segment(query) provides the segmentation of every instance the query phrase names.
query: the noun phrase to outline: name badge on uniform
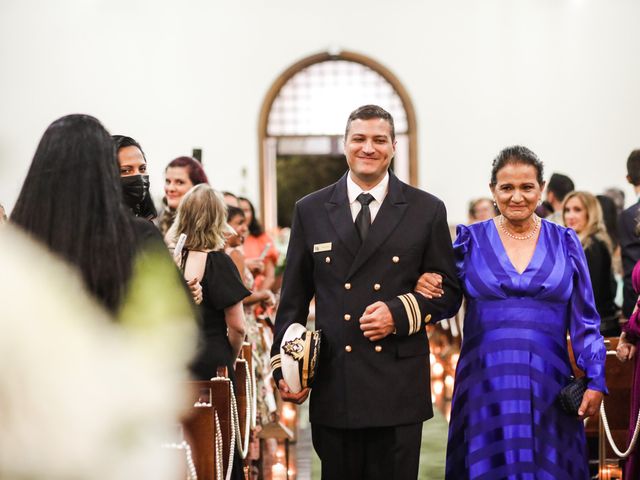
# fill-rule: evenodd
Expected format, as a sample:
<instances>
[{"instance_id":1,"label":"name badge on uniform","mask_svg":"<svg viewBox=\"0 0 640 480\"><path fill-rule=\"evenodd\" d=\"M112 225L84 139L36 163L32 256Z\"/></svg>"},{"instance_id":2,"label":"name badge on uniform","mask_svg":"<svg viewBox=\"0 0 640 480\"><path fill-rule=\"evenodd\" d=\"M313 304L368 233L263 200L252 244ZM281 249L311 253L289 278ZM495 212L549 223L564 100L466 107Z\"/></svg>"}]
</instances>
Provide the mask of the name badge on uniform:
<instances>
[{"instance_id":1,"label":"name badge on uniform","mask_svg":"<svg viewBox=\"0 0 640 480\"><path fill-rule=\"evenodd\" d=\"M314 244L314 253L318 252L331 251L332 249L332 242L328 242L326 243Z\"/></svg>"}]
</instances>

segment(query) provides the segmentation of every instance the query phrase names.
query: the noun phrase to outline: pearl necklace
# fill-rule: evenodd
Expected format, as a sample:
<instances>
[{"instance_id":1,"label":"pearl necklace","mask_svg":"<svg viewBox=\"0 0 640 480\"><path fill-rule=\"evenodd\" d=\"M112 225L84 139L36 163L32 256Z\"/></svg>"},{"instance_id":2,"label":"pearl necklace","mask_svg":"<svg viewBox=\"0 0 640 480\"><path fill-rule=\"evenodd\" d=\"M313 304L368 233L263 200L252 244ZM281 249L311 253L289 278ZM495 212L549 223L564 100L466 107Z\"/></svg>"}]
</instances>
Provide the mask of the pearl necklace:
<instances>
[{"instance_id":1,"label":"pearl necklace","mask_svg":"<svg viewBox=\"0 0 640 480\"><path fill-rule=\"evenodd\" d=\"M539 217L536 215L533 216L533 228L528 234L521 236L513 234L509 232L504 224L504 218L501 214L499 221L500 226L503 232L509 237L516 240L527 240L533 237L537 231L540 224L541 223Z\"/></svg>"}]
</instances>

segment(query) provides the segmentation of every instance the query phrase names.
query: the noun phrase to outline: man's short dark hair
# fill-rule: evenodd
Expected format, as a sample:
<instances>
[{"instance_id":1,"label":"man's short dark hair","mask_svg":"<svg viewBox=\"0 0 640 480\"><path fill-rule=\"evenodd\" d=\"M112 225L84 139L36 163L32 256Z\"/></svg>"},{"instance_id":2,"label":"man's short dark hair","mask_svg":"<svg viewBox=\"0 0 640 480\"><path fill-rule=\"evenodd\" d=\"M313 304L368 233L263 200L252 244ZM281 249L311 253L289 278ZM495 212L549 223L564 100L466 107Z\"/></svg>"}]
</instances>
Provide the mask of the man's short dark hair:
<instances>
[{"instance_id":1,"label":"man's short dark hair","mask_svg":"<svg viewBox=\"0 0 640 480\"><path fill-rule=\"evenodd\" d=\"M636 186L640 185L640 149L636 149L631 152L628 158L627 163L627 174L629 178L630 183Z\"/></svg>"},{"instance_id":2,"label":"man's short dark hair","mask_svg":"<svg viewBox=\"0 0 640 480\"><path fill-rule=\"evenodd\" d=\"M552 192L558 201L563 201L567 194L575 189L574 183L568 176L561 174L557 173L553 173L549 180L547 187L548 192Z\"/></svg>"},{"instance_id":3,"label":"man's short dark hair","mask_svg":"<svg viewBox=\"0 0 640 480\"><path fill-rule=\"evenodd\" d=\"M357 119L366 120L378 118L385 120L389 123L392 143L395 139L395 130L393 118L389 112L376 105L364 105L353 111L349 116L345 131L345 142L347 138L351 122Z\"/></svg>"}]
</instances>

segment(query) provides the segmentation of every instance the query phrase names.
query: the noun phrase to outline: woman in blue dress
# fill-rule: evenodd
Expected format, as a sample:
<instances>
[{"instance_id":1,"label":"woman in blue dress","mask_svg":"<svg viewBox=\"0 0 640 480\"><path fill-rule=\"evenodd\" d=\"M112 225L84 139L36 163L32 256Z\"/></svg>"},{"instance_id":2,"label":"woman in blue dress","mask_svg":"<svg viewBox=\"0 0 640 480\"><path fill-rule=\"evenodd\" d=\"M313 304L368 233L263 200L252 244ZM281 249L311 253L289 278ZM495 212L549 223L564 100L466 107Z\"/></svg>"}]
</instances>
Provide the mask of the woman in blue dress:
<instances>
[{"instance_id":1,"label":"woman in blue dress","mask_svg":"<svg viewBox=\"0 0 640 480\"><path fill-rule=\"evenodd\" d=\"M460 226L455 244L457 268L467 302L462 349L457 367L447 452L446 480L589 480L589 473L583 419L597 412L606 389L604 376L605 346L599 331L599 319L595 306L586 259L579 240L574 231L540 219L534 213L544 188L542 164L534 153L524 147L511 147L502 151L494 161L490 187L501 216L468 227ZM570 335L577 363L590 380L577 417L572 417L561 409L556 397L571 375L567 344L567 331Z\"/></svg>"}]
</instances>

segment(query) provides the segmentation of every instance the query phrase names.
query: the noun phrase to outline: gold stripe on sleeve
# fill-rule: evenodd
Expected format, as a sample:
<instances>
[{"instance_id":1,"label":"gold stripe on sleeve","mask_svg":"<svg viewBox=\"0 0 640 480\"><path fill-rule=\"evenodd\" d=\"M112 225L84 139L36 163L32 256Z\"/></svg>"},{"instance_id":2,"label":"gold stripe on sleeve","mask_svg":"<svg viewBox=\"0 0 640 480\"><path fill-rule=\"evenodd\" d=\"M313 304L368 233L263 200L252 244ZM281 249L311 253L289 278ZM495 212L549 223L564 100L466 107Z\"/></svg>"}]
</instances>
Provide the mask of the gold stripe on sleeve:
<instances>
[{"instance_id":1,"label":"gold stripe on sleeve","mask_svg":"<svg viewBox=\"0 0 640 480\"><path fill-rule=\"evenodd\" d=\"M412 333L417 333L419 330L421 326L421 314L420 307L414 295L412 294L407 294L407 298L408 297L411 304L413 305L415 314L416 322L416 327L414 332Z\"/></svg>"},{"instance_id":2,"label":"gold stripe on sleeve","mask_svg":"<svg viewBox=\"0 0 640 480\"><path fill-rule=\"evenodd\" d=\"M408 331L409 335L414 333L415 318L415 314L413 311L412 306L409 301L406 297L406 295L401 295L397 298L399 298L403 304L405 308L409 324L409 327Z\"/></svg>"}]
</instances>

